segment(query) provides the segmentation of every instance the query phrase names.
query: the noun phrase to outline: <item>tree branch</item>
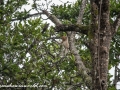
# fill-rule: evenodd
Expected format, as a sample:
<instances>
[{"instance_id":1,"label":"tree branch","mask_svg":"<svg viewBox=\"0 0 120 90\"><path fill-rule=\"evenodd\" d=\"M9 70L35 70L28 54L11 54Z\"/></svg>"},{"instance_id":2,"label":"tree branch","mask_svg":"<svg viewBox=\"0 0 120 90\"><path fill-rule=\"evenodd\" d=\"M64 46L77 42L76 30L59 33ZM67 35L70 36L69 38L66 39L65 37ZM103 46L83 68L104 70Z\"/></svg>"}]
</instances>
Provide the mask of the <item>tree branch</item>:
<instances>
[{"instance_id":1,"label":"tree branch","mask_svg":"<svg viewBox=\"0 0 120 90\"><path fill-rule=\"evenodd\" d=\"M116 33L120 25L120 13L119 13L116 19L113 24L113 25L114 30L113 28L114 31L112 32Z\"/></svg>"},{"instance_id":2,"label":"tree branch","mask_svg":"<svg viewBox=\"0 0 120 90\"><path fill-rule=\"evenodd\" d=\"M82 0L82 1L79 12L78 21L77 19L77 24L81 24L82 22L82 20L84 12L86 5L86 1L88 0Z\"/></svg>"},{"instance_id":3,"label":"tree branch","mask_svg":"<svg viewBox=\"0 0 120 90\"><path fill-rule=\"evenodd\" d=\"M45 15L56 25L61 25L62 23L55 15L51 15L47 10L42 10Z\"/></svg>"},{"instance_id":4,"label":"tree branch","mask_svg":"<svg viewBox=\"0 0 120 90\"><path fill-rule=\"evenodd\" d=\"M42 34L48 29L49 25L49 23L46 23L43 28L43 31L41 32Z\"/></svg>"},{"instance_id":5,"label":"tree branch","mask_svg":"<svg viewBox=\"0 0 120 90\"><path fill-rule=\"evenodd\" d=\"M32 14L29 14L24 17L19 17L11 20L11 21L22 20L35 16L43 14L44 13L36 13Z\"/></svg>"},{"instance_id":6,"label":"tree branch","mask_svg":"<svg viewBox=\"0 0 120 90\"><path fill-rule=\"evenodd\" d=\"M88 32L91 28L89 26L77 25L73 24L69 25L62 24L64 25L58 25L54 28L56 32L60 32L63 31L61 32L66 31L64 32L68 31L72 31L79 32L83 34L88 35Z\"/></svg>"},{"instance_id":7,"label":"tree branch","mask_svg":"<svg viewBox=\"0 0 120 90\"><path fill-rule=\"evenodd\" d=\"M88 74L88 70L83 63L81 58L79 54L79 51L76 49L75 44L75 39L74 41L75 37L74 39L75 31L74 33L70 33L69 31L68 35L70 46L70 50L73 54L75 57L76 62L75 60L75 62L78 70L78 74L80 74L81 75L84 82L85 82L86 86L88 86L88 88L90 88L92 87L87 85L91 85L92 79Z\"/></svg>"},{"instance_id":8,"label":"tree branch","mask_svg":"<svg viewBox=\"0 0 120 90\"><path fill-rule=\"evenodd\" d=\"M24 17L19 17L11 20L11 21L22 20L29 18L33 16L35 16L39 15L44 14L56 25L61 25L62 23L56 16L51 14L46 10L42 10L42 12L41 13L29 14Z\"/></svg>"}]
</instances>

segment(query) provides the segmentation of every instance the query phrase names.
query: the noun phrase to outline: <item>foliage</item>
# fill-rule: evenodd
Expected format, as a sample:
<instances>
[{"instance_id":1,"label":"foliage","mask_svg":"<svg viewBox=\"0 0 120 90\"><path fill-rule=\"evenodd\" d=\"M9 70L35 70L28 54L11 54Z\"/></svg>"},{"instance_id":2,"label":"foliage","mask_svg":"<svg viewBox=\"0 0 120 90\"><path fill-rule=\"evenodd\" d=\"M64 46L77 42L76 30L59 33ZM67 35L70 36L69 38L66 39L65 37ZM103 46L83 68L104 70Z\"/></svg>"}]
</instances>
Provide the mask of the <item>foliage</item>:
<instances>
[{"instance_id":1,"label":"foliage","mask_svg":"<svg viewBox=\"0 0 120 90\"><path fill-rule=\"evenodd\" d=\"M0 20L1 18L0 25L0 69L1 81L0 81L2 85L32 85L36 84L41 85L48 85L47 89L51 90L54 88L65 90L71 83L76 86L76 83L80 83L78 87L85 88L84 84L82 80L82 76L78 75L76 68L74 56L70 53L63 57L59 56L59 55L61 51L62 47L56 37L60 38L61 34L53 31L55 30L51 27L49 27L46 32L42 33L41 33L45 24L40 17L32 19L32 18L22 20L22 17L26 16L26 15L30 12L25 10L21 12L19 10L24 4L28 4L29 3L25 0L7 0L9 1L0 6ZM80 8L78 7L81 3L81 1L79 0L77 2L72 5L70 4L65 3L64 5L56 6L52 6L51 9L52 14L56 15L59 19L63 21L64 24L75 23L77 19L79 12L78 12ZM90 53L88 49L84 44L88 37L85 35L77 34L76 37L76 46L79 50L79 53L85 65L90 69L91 69L91 60ZM119 62L118 58L116 58L120 51L120 37L120 28L117 33L111 42L110 59L110 67L109 69L114 66ZM111 0L111 6L115 6L110 8L111 10L111 18L115 18L118 13L120 8L119 9L120 3L116 2ZM90 6L88 3L83 19L83 24L85 25L89 25L90 23ZM15 18L20 18L21 20L16 22L10 22ZM109 86L112 88L108 90L113 90L114 86ZM76 87L76 90L80 90L80 89ZM14 88L12 88L12 90L17 90ZM3 88L3 90L7 89Z\"/></svg>"},{"instance_id":2,"label":"foliage","mask_svg":"<svg viewBox=\"0 0 120 90\"><path fill-rule=\"evenodd\" d=\"M59 19L63 21L63 23L68 24L66 23L72 24L70 23L75 23L77 20L77 18L79 14L80 7L79 7L81 4L81 0L77 0L74 4L69 4L69 1L68 3L64 3L64 5L53 5L51 9L52 13L58 17ZM87 5L83 19L83 23L88 25L89 24L90 16L90 11L89 7L90 9L90 5L91 4Z\"/></svg>"},{"instance_id":3,"label":"foliage","mask_svg":"<svg viewBox=\"0 0 120 90\"><path fill-rule=\"evenodd\" d=\"M120 44L119 42L120 38L119 40L120 34L120 28L118 28L118 30L116 34L113 38L111 42L110 56L110 65L109 63L110 68L118 64L119 62L119 58L120 46L119 48ZM111 0L110 7L111 7L110 10L111 11L110 14L111 19L111 23L113 23L114 20L120 11L120 9L118 7L120 6L120 2L118 1L113 1Z\"/></svg>"}]
</instances>

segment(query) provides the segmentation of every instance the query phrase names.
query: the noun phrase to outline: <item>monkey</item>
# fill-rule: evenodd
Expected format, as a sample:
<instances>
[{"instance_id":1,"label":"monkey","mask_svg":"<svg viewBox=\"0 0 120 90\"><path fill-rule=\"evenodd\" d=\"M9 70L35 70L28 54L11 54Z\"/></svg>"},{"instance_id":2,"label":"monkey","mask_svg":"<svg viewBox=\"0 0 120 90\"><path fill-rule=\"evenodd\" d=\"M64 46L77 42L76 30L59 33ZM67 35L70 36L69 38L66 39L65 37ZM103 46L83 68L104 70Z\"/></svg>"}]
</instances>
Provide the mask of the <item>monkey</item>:
<instances>
[{"instance_id":1,"label":"monkey","mask_svg":"<svg viewBox=\"0 0 120 90\"><path fill-rule=\"evenodd\" d=\"M69 47L68 37L66 36L62 36L61 40L62 38L62 43L60 43L64 46L65 50L65 55L68 53Z\"/></svg>"},{"instance_id":2,"label":"monkey","mask_svg":"<svg viewBox=\"0 0 120 90\"><path fill-rule=\"evenodd\" d=\"M67 49L69 49L68 37L66 36L62 36L62 45Z\"/></svg>"}]
</instances>

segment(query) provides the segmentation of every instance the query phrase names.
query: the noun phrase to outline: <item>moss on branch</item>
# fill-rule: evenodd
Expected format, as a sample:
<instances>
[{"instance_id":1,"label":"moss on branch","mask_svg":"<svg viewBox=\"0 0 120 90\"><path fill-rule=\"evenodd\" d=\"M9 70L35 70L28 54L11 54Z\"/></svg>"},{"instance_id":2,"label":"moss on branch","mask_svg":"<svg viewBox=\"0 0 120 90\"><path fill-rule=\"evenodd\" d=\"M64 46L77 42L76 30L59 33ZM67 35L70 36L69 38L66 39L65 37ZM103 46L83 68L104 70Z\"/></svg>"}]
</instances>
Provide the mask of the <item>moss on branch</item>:
<instances>
[{"instance_id":1,"label":"moss on branch","mask_svg":"<svg viewBox=\"0 0 120 90\"><path fill-rule=\"evenodd\" d=\"M87 26L75 24L68 25L62 24L63 25L58 25L54 28L56 32L65 31L66 32L67 31L71 31L80 32L80 33L88 35L88 31L90 30L90 26Z\"/></svg>"}]
</instances>

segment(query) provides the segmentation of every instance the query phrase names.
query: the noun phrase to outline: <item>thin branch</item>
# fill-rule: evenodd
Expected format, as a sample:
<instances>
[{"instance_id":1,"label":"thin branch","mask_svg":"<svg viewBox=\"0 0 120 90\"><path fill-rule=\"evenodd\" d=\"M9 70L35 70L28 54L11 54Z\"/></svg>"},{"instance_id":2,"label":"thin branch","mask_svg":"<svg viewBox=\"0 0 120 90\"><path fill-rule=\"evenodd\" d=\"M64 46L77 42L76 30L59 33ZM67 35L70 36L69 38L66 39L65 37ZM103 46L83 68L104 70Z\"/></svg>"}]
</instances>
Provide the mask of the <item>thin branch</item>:
<instances>
[{"instance_id":1,"label":"thin branch","mask_svg":"<svg viewBox=\"0 0 120 90\"><path fill-rule=\"evenodd\" d=\"M82 0L81 6L80 7L79 14L77 22L77 24L81 24L82 22L83 15L85 10L87 0Z\"/></svg>"},{"instance_id":2,"label":"thin branch","mask_svg":"<svg viewBox=\"0 0 120 90\"><path fill-rule=\"evenodd\" d=\"M24 17L19 17L11 20L11 21L22 20L35 16L43 14L44 13L36 13L32 14L29 14Z\"/></svg>"},{"instance_id":3,"label":"thin branch","mask_svg":"<svg viewBox=\"0 0 120 90\"><path fill-rule=\"evenodd\" d=\"M43 28L43 31L41 32L42 34L48 29L49 25L49 23L46 23Z\"/></svg>"},{"instance_id":4,"label":"thin branch","mask_svg":"<svg viewBox=\"0 0 120 90\"><path fill-rule=\"evenodd\" d=\"M29 14L24 17L19 17L11 20L11 21L22 20L35 16L44 14L56 25L61 25L62 23L56 16L51 14L46 10L42 10L42 12L33 14Z\"/></svg>"},{"instance_id":5,"label":"thin branch","mask_svg":"<svg viewBox=\"0 0 120 90\"><path fill-rule=\"evenodd\" d=\"M116 19L113 24L114 30L114 32L115 34L120 26L120 13L119 13Z\"/></svg>"}]
</instances>

